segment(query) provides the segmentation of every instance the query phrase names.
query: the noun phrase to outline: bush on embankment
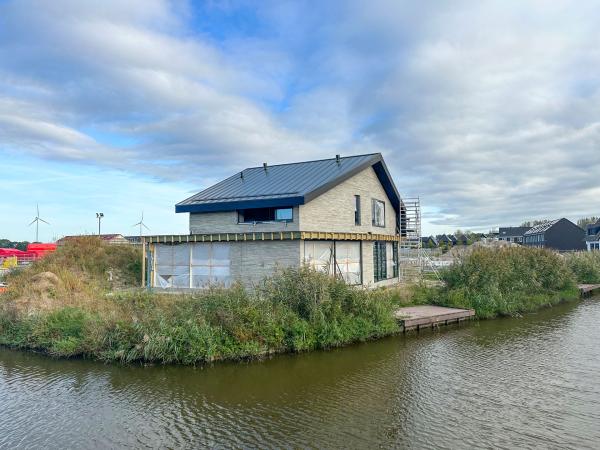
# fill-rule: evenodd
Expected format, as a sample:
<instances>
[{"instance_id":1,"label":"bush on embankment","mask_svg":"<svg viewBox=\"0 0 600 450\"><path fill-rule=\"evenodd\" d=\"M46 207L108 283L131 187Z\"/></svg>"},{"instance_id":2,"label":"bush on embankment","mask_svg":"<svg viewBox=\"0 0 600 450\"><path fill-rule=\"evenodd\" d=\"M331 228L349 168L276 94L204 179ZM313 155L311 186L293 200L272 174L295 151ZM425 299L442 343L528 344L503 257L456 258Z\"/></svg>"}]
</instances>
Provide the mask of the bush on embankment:
<instances>
[{"instance_id":1,"label":"bush on embankment","mask_svg":"<svg viewBox=\"0 0 600 450\"><path fill-rule=\"evenodd\" d=\"M420 300L446 306L474 309L479 318L490 318L504 315L513 316L556 304L564 300L579 298L579 293L575 283L575 278L562 256L548 250L519 247L505 248L476 248L464 255L453 265L443 270L440 275L446 286L435 289L416 290Z\"/></svg>"},{"instance_id":2,"label":"bush on embankment","mask_svg":"<svg viewBox=\"0 0 600 450\"><path fill-rule=\"evenodd\" d=\"M591 252L579 252L566 254L565 257L567 265L574 274L578 283L593 284L600 284L600 252L596 251Z\"/></svg>"},{"instance_id":3,"label":"bush on embankment","mask_svg":"<svg viewBox=\"0 0 600 450\"><path fill-rule=\"evenodd\" d=\"M68 249L60 249L52 259L38 263L13 277L9 294L0 296L0 344L35 350L58 356L81 356L110 361L136 361L192 364L218 360L250 358L275 353L328 348L398 332L398 326L392 315L396 294L392 291L359 289L306 268L282 270L253 289L247 290L238 285L228 288L214 288L184 295L160 294L138 290L109 292L102 272L113 266L112 258L120 259L120 251L101 244L103 250L91 249L86 254L74 253L76 245ZM44 274L47 289L43 292L26 289L25 282ZM127 267L134 265L134 254L120 262ZM55 278L47 274L57 272ZM76 272L74 280L69 273Z\"/></svg>"}]
</instances>

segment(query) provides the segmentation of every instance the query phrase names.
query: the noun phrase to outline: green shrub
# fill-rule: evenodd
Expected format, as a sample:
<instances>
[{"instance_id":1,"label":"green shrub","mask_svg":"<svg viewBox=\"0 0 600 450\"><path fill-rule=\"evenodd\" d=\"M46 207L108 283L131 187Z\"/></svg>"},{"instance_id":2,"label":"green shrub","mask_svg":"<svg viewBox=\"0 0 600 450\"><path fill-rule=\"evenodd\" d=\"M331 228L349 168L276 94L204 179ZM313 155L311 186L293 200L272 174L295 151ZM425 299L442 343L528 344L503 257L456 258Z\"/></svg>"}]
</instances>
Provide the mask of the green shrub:
<instances>
[{"instance_id":1,"label":"green shrub","mask_svg":"<svg viewBox=\"0 0 600 450\"><path fill-rule=\"evenodd\" d=\"M578 296L573 275L562 256L548 250L519 247L497 248L486 248L482 247L466 254L458 262L442 271L441 276L446 286L437 292L437 298L432 298L434 303L449 306L474 309L480 318L489 318L501 315L516 315L548 305L554 304L564 299L574 298Z\"/></svg>"},{"instance_id":2,"label":"green shrub","mask_svg":"<svg viewBox=\"0 0 600 450\"><path fill-rule=\"evenodd\" d=\"M579 252L565 255L566 262L568 266L575 275L577 282L589 284L596 284L600 283L600 252L595 251L593 252Z\"/></svg>"},{"instance_id":3,"label":"green shrub","mask_svg":"<svg viewBox=\"0 0 600 450\"><path fill-rule=\"evenodd\" d=\"M227 288L215 288L184 295L157 294L139 290L99 296L94 303L80 303L75 306L61 306L68 301L59 302L54 310L41 310L30 316L7 300L0 308L0 343L45 351L55 356L83 356L110 361L132 362L138 361L193 364L228 359L252 358L280 352L296 352L333 347L398 332L398 326L392 315L395 305L393 295L384 290L371 291L346 285L344 282L306 268L282 269L253 290L247 290L238 284Z\"/></svg>"}]
</instances>

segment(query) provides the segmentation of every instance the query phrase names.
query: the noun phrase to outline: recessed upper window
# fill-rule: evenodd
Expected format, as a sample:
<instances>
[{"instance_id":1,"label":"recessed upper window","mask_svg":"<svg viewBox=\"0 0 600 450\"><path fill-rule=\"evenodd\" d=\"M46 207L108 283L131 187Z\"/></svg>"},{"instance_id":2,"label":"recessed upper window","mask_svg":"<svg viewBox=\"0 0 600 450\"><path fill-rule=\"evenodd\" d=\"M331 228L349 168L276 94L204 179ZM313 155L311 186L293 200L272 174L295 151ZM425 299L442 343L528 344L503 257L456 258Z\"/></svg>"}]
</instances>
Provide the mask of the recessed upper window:
<instances>
[{"instance_id":1,"label":"recessed upper window","mask_svg":"<svg viewBox=\"0 0 600 450\"><path fill-rule=\"evenodd\" d=\"M292 208L278 208L280 209L275 209L275 220L278 221L284 221L291 222L293 218L293 212Z\"/></svg>"},{"instance_id":2,"label":"recessed upper window","mask_svg":"<svg viewBox=\"0 0 600 450\"><path fill-rule=\"evenodd\" d=\"M372 202L372 226L385 227L385 202L379 200L373 199Z\"/></svg>"},{"instance_id":3,"label":"recessed upper window","mask_svg":"<svg viewBox=\"0 0 600 450\"><path fill-rule=\"evenodd\" d=\"M279 222L293 222L293 210L290 206L289 208L252 208L238 211L239 223Z\"/></svg>"},{"instance_id":4,"label":"recessed upper window","mask_svg":"<svg viewBox=\"0 0 600 450\"><path fill-rule=\"evenodd\" d=\"M360 195L355 195L354 198L354 212L355 226L357 226L361 225L361 208Z\"/></svg>"}]
</instances>

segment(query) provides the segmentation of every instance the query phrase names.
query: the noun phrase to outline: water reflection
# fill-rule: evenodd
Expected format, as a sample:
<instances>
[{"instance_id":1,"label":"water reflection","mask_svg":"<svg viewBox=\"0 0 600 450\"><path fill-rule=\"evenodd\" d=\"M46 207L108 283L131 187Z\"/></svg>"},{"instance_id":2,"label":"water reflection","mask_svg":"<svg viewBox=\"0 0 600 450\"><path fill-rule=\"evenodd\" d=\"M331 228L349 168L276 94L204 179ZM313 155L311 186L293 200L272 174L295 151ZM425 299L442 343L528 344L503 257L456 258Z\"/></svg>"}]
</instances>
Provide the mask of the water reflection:
<instances>
[{"instance_id":1,"label":"water reflection","mask_svg":"<svg viewBox=\"0 0 600 450\"><path fill-rule=\"evenodd\" d=\"M0 447L13 448L17 446L63 448L166 446L188 448L203 446L236 447L313 447L346 448L399 447L403 448L520 447L592 448L600 439L600 389L597 382L600 366L599 341L600 301L596 300L566 305L522 318L483 322L405 337L396 337L327 352L277 357L267 361L236 364L223 364L205 368L177 367L123 367L84 361L64 361L0 349Z\"/></svg>"}]
</instances>

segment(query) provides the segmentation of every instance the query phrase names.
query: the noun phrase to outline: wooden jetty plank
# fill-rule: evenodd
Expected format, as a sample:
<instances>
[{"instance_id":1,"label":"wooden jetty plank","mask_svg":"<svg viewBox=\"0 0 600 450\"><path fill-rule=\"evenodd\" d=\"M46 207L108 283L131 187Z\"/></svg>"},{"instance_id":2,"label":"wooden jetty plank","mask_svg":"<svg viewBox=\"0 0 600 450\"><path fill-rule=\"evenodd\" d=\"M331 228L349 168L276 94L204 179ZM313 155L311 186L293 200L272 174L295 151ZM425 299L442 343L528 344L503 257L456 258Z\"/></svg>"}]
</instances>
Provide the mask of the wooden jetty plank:
<instances>
[{"instance_id":1,"label":"wooden jetty plank","mask_svg":"<svg viewBox=\"0 0 600 450\"><path fill-rule=\"evenodd\" d=\"M475 317L475 310L473 310L443 307L431 305L420 305L401 308L395 312L395 318L400 321L404 331L416 329L432 327L465 320Z\"/></svg>"},{"instance_id":2,"label":"wooden jetty plank","mask_svg":"<svg viewBox=\"0 0 600 450\"><path fill-rule=\"evenodd\" d=\"M579 284L578 287L580 291L581 296L584 297L588 297L596 293L600 293L600 284Z\"/></svg>"}]
</instances>

